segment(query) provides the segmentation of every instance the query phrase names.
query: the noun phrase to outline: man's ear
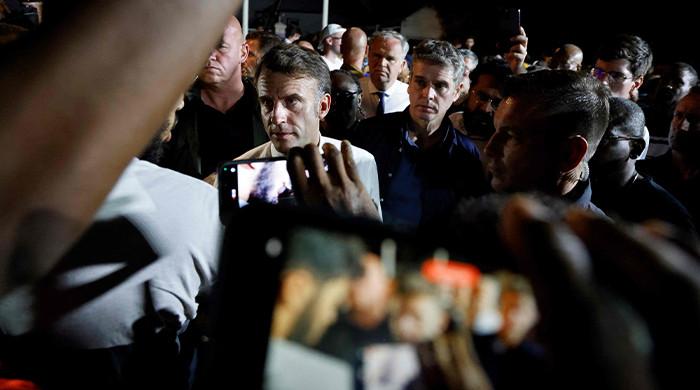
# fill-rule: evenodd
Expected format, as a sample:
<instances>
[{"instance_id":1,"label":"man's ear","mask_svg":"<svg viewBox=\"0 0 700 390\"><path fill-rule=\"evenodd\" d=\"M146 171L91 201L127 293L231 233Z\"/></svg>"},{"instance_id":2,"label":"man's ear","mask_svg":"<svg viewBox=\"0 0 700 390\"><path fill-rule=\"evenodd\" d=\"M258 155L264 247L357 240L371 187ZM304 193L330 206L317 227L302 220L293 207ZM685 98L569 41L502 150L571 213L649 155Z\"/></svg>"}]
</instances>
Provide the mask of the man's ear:
<instances>
[{"instance_id":1,"label":"man's ear","mask_svg":"<svg viewBox=\"0 0 700 390\"><path fill-rule=\"evenodd\" d=\"M241 45L241 61L240 59L241 64L244 64L248 57L249 53L249 48L248 43L244 41Z\"/></svg>"},{"instance_id":2,"label":"man's ear","mask_svg":"<svg viewBox=\"0 0 700 390\"><path fill-rule=\"evenodd\" d=\"M568 172L576 168L584 159L588 150L588 143L586 139L579 135L575 135L566 139L561 150L562 151L559 170L561 172Z\"/></svg>"},{"instance_id":3,"label":"man's ear","mask_svg":"<svg viewBox=\"0 0 700 390\"><path fill-rule=\"evenodd\" d=\"M452 101L453 104L459 97L461 92L464 87L464 83L462 82L460 82L455 89L455 91Z\"/></svg>"},{"instance_id":4,"label":"man's ear","mask_svg":"<svg viewBox=\"0 0 700 390\"><path fill-rule=\"evenodd\" d=\"M330 109L331 105L331 98L330 94L326 93L324 93L321 98L319 104L319 120L323 119L328 113Z\"/></svg>"},{"instance_id":5,"label":"man's ear","mask_svg":"<svg viewBox=\"0 0 700 390\"><path fill-rule=\"evenodd\" d=\"M636 79L633 81L633 85L630 91L630 95L629 98L633 98L632 97L635 91L639 89L642 85L644 81L644 76L640 76L640 77Z\"/></svg>"},{"instance_id":6,"label":"man's ear","mask_svg":"<svg viewBox=\"0 0 700 390\"><path fill-rule=\"evenodd\" d=\"M629 158L635 160L639 158L644 150L646 146L646 141L642 138L638 138L640 139L635 139L630 141L630 149Z\"/></svg>"}]
</instances>

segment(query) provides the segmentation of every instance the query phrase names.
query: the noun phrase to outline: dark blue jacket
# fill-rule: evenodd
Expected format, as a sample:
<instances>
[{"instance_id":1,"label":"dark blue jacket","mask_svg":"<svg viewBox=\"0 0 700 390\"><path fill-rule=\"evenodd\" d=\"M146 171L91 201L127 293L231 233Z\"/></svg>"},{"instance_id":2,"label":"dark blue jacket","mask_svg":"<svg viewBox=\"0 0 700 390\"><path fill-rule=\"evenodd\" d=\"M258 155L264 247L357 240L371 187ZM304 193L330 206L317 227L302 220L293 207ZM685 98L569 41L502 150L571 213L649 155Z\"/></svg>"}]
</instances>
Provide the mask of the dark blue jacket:
<instances>
[{"instance_id":1,"label":"dark blue jacket","mask_svg":"<svg viewBox=\"0 0 700 390\"><path fill-rule=\"evenodd\" d=\"M477 148L468 138L456 130L446 117L437 131L442 137L442 142L428 149L421 149L408 139L408 130L411 119L407 108L405 111L378 116L362 121L351 139L353 144L367 150L374 155L378 170L381 202L385 223L412 228L446 217L452 210L459 198L483 195L489 191Z\"/></svg>"}]
</instances>

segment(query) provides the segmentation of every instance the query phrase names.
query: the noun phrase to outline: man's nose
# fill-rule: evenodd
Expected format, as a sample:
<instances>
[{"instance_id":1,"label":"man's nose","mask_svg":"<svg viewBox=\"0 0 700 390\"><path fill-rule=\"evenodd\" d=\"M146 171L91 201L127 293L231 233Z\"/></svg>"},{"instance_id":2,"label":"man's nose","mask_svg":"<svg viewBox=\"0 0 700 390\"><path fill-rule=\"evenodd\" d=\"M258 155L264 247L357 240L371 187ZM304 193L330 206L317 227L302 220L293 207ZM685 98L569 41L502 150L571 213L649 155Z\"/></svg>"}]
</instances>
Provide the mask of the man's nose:
<instances>
[{"instance_id":1,"label":"man's nose","mask_svg":"<svg viewBox=\"0 0 700 390\"><path fill-rule=\"evenodd\" d=\"M493 107L491 99L488 99L484 101L480 101L478 107L481 111L490 115L493 115L495 111Z\"/></svg>"},{"instance_id":2,"label":"man's nose","mask_svg":"<svg viewBox=\"0 0 700 390\"><path fill-rule=\"evenodd\" d=\"M286 108L284 106L281 101L275 103L271 111L270 115L272 123L276 125L286 122L287 112Z\"/></svg>"},{"instance_id":3,"label":"man's nose","mask_svg":"<svg viewBox=\"0 0 700 390\"><path fill-rule=\"evenodd\" d=\"M421 94L420 96L429 100L434 100L436 95L435 89L431 85L427 85L421 90Z\"/></svg>"}]
</instances>

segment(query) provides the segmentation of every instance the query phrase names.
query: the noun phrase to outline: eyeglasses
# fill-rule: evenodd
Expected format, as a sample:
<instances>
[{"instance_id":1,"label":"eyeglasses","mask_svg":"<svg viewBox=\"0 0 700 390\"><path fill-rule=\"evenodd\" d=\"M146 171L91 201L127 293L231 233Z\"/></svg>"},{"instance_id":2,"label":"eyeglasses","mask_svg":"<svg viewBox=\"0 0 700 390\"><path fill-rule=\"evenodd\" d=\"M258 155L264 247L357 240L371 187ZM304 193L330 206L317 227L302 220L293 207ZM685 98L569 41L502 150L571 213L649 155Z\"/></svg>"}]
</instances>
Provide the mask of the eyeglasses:
<instances>
[{"instance_id":1,"label":"eyeglasses","mask_svg":"<svg viewBox=\"0 0 700 390\"><path fill-rule=\"evenodd\" d=\"M498 107L502 100L501 98L491 96L486 93L482 91L472 90L471 93L481 102L490 104L491 106L494 110Z\"/></svg>"},{"instance_id":2,"label":"eyeglasses","mask_svg":"<svg viewBox=\"0 0 700 390\"><path fill-rule=\"evenodd\" d=\"M352 99L356 96L360 94L361 94L362 90L354 91L349 91L339 90L337 91L333 91L331 94L332 99L339 99L337 100L345 99L347 100Z\"/></svg>"},{"instance_id":3,"label":"eyeglasses","mask_svg":"<svg viewBox=\"0 0 700 390\"><path fill-rule=\"evenodd\" d=\"M623 73L614 71L609 71L609 72L597 67L593 67L591 70L591 75L597 79L601 81L607 80L611 83L620 83L634 78L631 76L627 76Z\"/></svg>"},{"instance_id":4,"label":"eyeglasses","mask_svg":"<svg viewBox=\"0 0 700 390\"><path fill-rule=\"evenodd\" d=\"M638 140L642 138L638 137L619 136L611 135L607 135L603 137L602 136L601 142L602 144L606 144L613 141L628 140L626 141Z\"/></svg>"}]
</instances>

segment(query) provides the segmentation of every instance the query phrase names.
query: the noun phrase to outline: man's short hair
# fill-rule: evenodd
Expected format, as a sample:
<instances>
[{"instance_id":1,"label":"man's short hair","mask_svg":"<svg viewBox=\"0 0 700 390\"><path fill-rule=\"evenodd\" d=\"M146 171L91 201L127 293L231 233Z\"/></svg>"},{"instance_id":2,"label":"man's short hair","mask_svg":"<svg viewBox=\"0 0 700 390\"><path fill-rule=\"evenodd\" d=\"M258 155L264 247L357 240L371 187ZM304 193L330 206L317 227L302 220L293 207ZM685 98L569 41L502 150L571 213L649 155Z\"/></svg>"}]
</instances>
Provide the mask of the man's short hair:
<instances>
[{"instance_id":1,"label":"man's short hair","mask_svg":"<svg viewBox=\"0 0 700 390\"><path fill-rule=\"evenodd\" d=\"M246 36L246 40L257 40L259 43L259 51L258 55L263 55L269 51L273 47L277 45L282 43L282 39L276 35L268 32L262 31L250 31Z\"/></svg>"},{"instance_id":2,"label":"man's short hair","mask_svg":"<svg viewBox=\"0 0 700 390\"><path fill-rule=\"evenodd\" d=\"M477 55L472 50L464 48L460 48L456 50L458 51L458 53L462 56L463 60L472 62L474 67L478 66L479 62L479 59Z\"/></svg>"},{"instance_id":3,"label":"man's short hair","mask_svg":"<svg viewBox=\"0 0 700 390\"><path fill-rule=\"evenodd\" d=\"M567 137L578 135L587 140L589 147L585 158L585 162L592 156L607 128L609 116L609 102L610 92L600 81L588 75L566 70L551 70L524 74L508 78L504 87L503 96L520 98L532 107L533 114L537 114L541 122L536 125L553 137Z\"/></svg>"},{"instance_id":4,"label":"man's short hair","mask_svg":"<svg viewBox=\"0 0 700 390\"><path fill-rule=\"evenodd\" d=\"M642 138L644 133L645 117L642 109L635 103L628 99L613 97L610 100L610 113L609 117L608 130L617 129L627 136L633 137Z\"/></svg>"},{"instance_id":5,"label":"man's short hair","mask_svg":"<svg viewBox=\"0 0 700 390\"><path fill-rule=\"evenodd\" d=\"M413 55L413 62L421 61L436 65L449 66L453 72L453 80L455 84L459 84L463 77L464 73L464 62L461 56L449 42L436 40L424 40L414 48Z\"/></svg>"},{"instance_id":6,"label":"man's short hair","mask_svg":"<svg viewBox=\"0 0 700 390\"><path fill-rule=\"evenodd\" d=\"M597 58L606 61L622 59L629 61L630 65L630 71L633 75L635 79L647 74L651 68L653 59L653 55L650 47L647 42L638 36L627 34L619 34L604 42L599 49Z\"/></svg>"},{"instance_id":7,"label":"man's short hair","mask_svg":"<svg viewBox=\"0 0 700 390\"><path fill-rule=\"evenodd\" d=\"M328 67L319 54L304 49L296 45L283 43L274 47L263 57L255 75L255 81L257 86L261 73L265 70L275 73L281 73L296 78L310 78L317 81L319 98L324 94L331 92L331 84L329 71Z\"/></svg>"},{"instance_id":8,"label":"man's short hair","mask_svg":"<svg viewBox=\"0 0 700 390\"><path fill-rule=\"evenodd\" d=\"M687 63L683 62L676 62L671 65L672 70L674 68L683 73L688 73L690 76L690 87L697 85L698 81L698 76L697 72L693 66Z\"/></svg>"},{"instance_id":9,"label":"man's short hair","mask_svg":"<svg viewBox=\"0 0 700 390\"><path fill-rule=\"evenodd\" d=\"M379 39L383 40L394 39L399 40L401 45L402 51L402 59L405 58L409 51L409 46L408 42L405 37L401 34L392 30L383 30L377 31L371 36L369 42L370 47L374 41Z\"/></svg>"},{"instance_id":10,"label":"man's short hair","mask_svg":"<svg viewBox=\"0 0 700 390\"><path fill-rule=\"evenodd\" d=\"M508 77L512 75L512 71L510 69L505 63L497 62L486 62L478 65L469 75L472 85L476 84L482 75L489 75L493 77L497 84L503 84Z\"/></svg>"}]
</instances>

